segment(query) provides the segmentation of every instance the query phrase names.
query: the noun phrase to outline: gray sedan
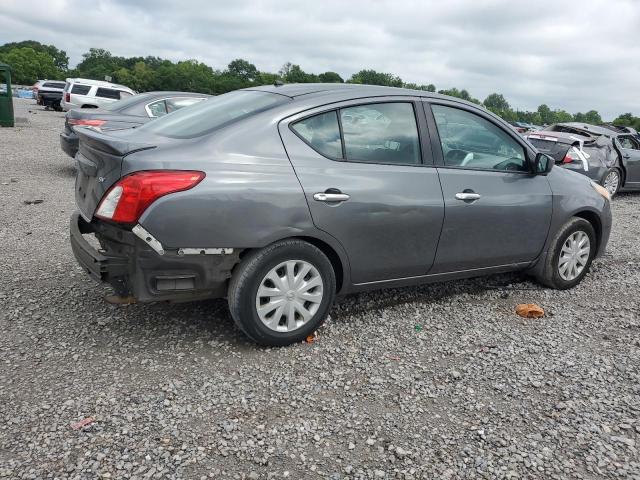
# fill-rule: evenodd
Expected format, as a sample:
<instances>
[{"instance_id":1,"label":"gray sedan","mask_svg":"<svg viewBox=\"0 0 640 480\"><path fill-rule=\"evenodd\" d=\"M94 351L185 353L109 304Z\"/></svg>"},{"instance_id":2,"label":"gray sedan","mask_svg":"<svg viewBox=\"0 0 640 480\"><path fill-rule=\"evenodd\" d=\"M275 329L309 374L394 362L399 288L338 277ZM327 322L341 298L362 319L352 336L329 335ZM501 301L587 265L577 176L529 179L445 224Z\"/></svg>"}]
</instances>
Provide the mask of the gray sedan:
<instances>
[{"instance_id":1,"label":"gray sedan","mask_svg":"<svg viewBox=\"0 0 640 480\"><path fill-rule=\"evenodd\" d=\"M118 129L134 128L187 106L192 105L206 99L209 95L197 93L160 91L139 94L111 103L100 108L75 108L66 113L64 130L60 135L61 149L74 159L78 149L78 137L74 131L74 127L90 126L104 131Z\"/></svg>"},{"instance_id":2,"label":"gray sedan","mask_svg":"<svg viewBox=\"0 0 640 480\"><path fill-rule=\"evenodd\" d=\"M569 289L584 279L594 258L605 250L611 226L609 192L586 177L558 167L498 117L474 104L428 92L358 85L293 84L234 91L133 129L106 133L77 127L80 141L75 196L79 211L71 217L71 244L77 260L90 275L113 286L118 294L142 302L227 297L231 313L241 330L261 345L284 345L304 339L323 323L337 294L454 279L511 271L527 271L547 287ZM84 237L93 233L101 243L98 250Z\"/></svg>"}]
</instances>

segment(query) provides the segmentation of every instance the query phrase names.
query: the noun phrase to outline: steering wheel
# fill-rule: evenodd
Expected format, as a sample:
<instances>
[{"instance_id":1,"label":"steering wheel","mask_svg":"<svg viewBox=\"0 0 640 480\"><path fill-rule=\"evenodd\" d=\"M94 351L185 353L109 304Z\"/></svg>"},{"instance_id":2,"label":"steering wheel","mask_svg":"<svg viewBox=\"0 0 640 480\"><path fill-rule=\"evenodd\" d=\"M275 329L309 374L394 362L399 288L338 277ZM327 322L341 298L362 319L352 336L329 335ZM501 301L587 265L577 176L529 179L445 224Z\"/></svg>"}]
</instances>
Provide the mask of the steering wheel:
<instances>
[{"instance_id":1,"label":"steering wheel","mask_svg":"<svg viewBox=\"0 0 640 480\"><path fill-rule=\"evenodd\" d=\"M445 156L446 163L459 166L461 165L468 155L468 152L458 149L452 149L447 152Z\"/></svg>"},{"instance_id":2,"label":"steering wheel","mask_svg":"<svg viewBox=\"0 0 640 480\"><path fill-rule=\"evenodd\" d=\"M461 166L465 166L471 161L474 159L474 155L473 152L468 152L462 161L460 165Z\"/></svg>"},{"instance_id":3,"label":"steering wheel","mask_svg":"<svg viewBox=\"0 0 640 480\"><path fill-rule=\"evenodd\" d=\"M522 169L522 165L513 160L522 160L516 157L514 157L503 161L495 165L494 169L502 170L521 171Z\"/></svg>"}]
</instances>

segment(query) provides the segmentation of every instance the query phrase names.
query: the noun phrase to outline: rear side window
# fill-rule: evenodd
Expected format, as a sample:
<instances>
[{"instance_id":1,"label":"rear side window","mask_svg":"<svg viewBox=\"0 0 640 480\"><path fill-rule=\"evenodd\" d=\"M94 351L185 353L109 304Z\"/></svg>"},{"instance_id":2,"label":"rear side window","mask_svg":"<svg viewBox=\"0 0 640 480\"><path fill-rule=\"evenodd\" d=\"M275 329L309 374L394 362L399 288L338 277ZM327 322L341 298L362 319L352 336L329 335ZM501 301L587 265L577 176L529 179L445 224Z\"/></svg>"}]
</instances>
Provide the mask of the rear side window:
<instances>
[{"instance_id":1,"label":"rear side window","mask_svg":"<svg viewBox=\"0 0 640 480\"><path fill-rule=\"evenodd\" d=\"M98 88L96 92L96 97L100 97L112 99L116 99L116 100L120 99L120 92L117 90L106 88Z\"/></svg>"},{"instance_id":2,"label":"rear side window","mask_svg":"<svg viewBox=\"0 0 640 480\"><path fill-rule=\"evenodd\" d=\"M163 116L167 114L167 109L166 104L164 99L162 99L147 105L147 109L150 116L155 117L159 117Z\"/></svg>"},{"instance_id":3,"label":"rear side window","mask_svg":"<svg viewBox=\"0 0 640 480\"><path fill-rule=\"evenodd\" d=\"M290 101L288 97L282 95L259 91L240 90L221 95L199 103L188 108L184 108L157 120L146 124L139 128L154 134L172 138L192 138L204 135L223 127Z\"/></svg>"},{"instance_id":4,"label":"rear side window","mask_svg":"<svg viewBox=\"0 0 640 480\"><path fill-rule=\"evenodd\" d=\"M445 165L472 169L528 171L524 148L514 139L501 128L480 116L465 110L439 105L433 105L432 110L435 118L442 147Z\"/></svg>"},{"instance_id":5,"label":"rear side window","mask_svg":"<svg viewBox=\"0 0 640 480\"><path fill-rule=\"evenodd\" d=\"M418 130L412 103L381 103L345 108L340 110L340 119L343 132L346 160L370 163L399 164L420 164L420 154Z\"/></svg>"},{"instance_id":6,"label":"rear side window","mask_svg":"<svg viewBox=\"0 0 640 480\"><path fill-rule=\"evenodd\" d=\"M421 162L418 130L412 102L393 102L361 105L323 113L302 120L292 125L293 131L310 146L323 155L332 159L366 163L414 165Z\"/></svg>"},{"instance_id":7,"label":"rear side window","mask_svg":"<svg viewBox=\"0 0 640 480\"><path fill-rule=\"evenodd\" d=\"M182 98L170 98L166 100L167 113L170 113L180 109L181 108L193 105L205 99L204 98L190 97L184 97Z\"/></svg>"},{"instance_id":8,"label":"rear side window","mask_svg":"<svg viewBox=\"0 0 640 480\"><path fill-rule=\"evenodd\" d=\"M332 159L343 159L341 137L336 110L307 118L296 123L292 127L295 133L314 149L320 153Z\"/></svg>"},{"instance_id":9,"label":"rear side window","mask_svg":"<svg viewBox=\"0 0 640 480\"><path fill-rule=\"evenodd\" d=\"M74 84L71 90L72 95L73 94L82 95L87 95L91 89L91 86L84 85L78 84Z\"/></svg>"}]
</instances>

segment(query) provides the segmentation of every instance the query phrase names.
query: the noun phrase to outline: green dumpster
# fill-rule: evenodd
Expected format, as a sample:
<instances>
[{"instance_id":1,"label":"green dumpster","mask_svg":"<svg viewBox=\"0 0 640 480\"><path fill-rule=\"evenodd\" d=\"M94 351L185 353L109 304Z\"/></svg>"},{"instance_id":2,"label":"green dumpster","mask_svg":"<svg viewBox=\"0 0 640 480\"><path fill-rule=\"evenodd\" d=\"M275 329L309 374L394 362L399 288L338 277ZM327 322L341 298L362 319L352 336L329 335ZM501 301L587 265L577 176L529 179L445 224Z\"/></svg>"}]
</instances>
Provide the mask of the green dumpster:
<instances>
[{"instance_id":1,"label":"green dumpster","mask_svg":"<svg viewBox=\"0 0 640 480\"><path fill-rule=\"evenodd\" d=\"M7 64L0 63L0 126L9 127L14 127L14 114L12 97L11 76L10 68Z\"/></svg>"}]
</instances>

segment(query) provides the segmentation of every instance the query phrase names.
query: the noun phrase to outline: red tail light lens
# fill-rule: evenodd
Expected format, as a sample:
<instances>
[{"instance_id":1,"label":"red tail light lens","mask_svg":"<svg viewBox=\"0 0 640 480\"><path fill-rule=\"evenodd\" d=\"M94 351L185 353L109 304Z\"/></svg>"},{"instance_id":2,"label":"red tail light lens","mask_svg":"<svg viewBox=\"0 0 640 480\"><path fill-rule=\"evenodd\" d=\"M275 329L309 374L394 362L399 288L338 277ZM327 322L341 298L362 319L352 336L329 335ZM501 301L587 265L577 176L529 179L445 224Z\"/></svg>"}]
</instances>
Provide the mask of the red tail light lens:
<instances>
[{"instance_id":1,"label":"red tail light lens","mask_svg":"<svg viewBox=\"0 0 640 480\"><path fill-rule=\"evenodd\" d=\"M107 122L105 120L93 119L68 119L68 124L74 126L87 126L100 127Z\"/></svg>"},{"instance_id":2,"label":"red tail light lens","mask_svg":"<svg viewBox=\"0 0 640 480\"><path fill-rule=\"evenodd\" d=\"M131 174L124 177L114 185L110 189L103 198L95 214L97 217L121 223L135 224L147 207L161 197L169 194L187 190L193 188L205 178L205 173L198 171L186 171L164 170L162 171L142 171Z\"/></svg>"},{"instance_id":3,"label":"red tail light lens","mask_svg":"<svg viewBox=\"0 0 640 480\"><path fill-rule=\"evenodd\" d=\"M65 94L65 102L70 102L70 93L68 92L66 93Z\"/></svg>"},{"instance_id":4,"label":"red tail light lens","mask_svg":"<svg viewBox=\"0 0 640 480\"><path fill-rule=\"evenodd\" d=\"M581 159L571 150L569 150L565 156L563 160L564 165L565 164L569 164L575 162L573 161L578 161Z\"/></svg>"}]
</instances>

